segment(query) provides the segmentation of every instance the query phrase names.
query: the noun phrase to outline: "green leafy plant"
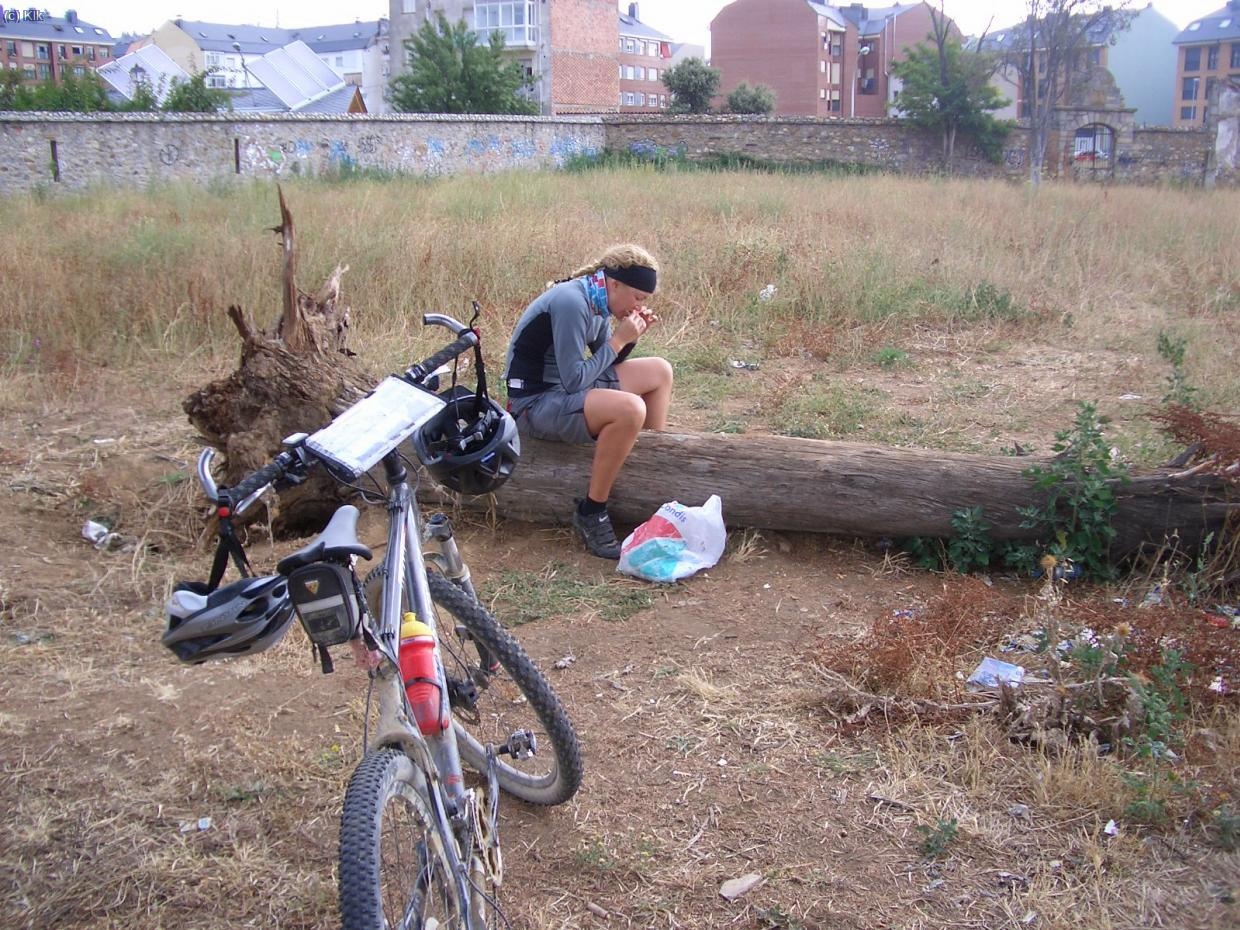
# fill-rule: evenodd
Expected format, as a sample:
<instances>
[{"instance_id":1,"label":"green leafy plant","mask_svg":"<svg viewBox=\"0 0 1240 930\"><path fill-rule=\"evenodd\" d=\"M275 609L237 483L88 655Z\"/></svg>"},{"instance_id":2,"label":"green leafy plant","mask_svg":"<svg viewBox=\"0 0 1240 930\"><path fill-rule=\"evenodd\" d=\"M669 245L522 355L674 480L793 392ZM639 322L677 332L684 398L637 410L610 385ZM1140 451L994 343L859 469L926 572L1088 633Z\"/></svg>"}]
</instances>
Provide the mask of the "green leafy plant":
<instances>
[{"instance_id":1,"label":"green leafy plant","mask_svg":"<svg viewBox=\"0 0 1240 930\"><path fill-rule=\"evenodd\" d=\"M721 72L709 66L700 58L690 57L663 72L662 80L674 98L669 112L678 113L709 113L712 98L716 95L721 78Z\"/></svg>"},{"instance_id":2,"label":"green leafy plant","mask_svg":"<svg viewBox=\"0 0 1240 930\"><path fill-rule=\"evenodd\" d=\"M954 818L945 820L941 819L932 827L927 825L918 825L917 830L924 836L919 848L922 856L928 859L935 858L940 858L945 855L958 834L958 821Z\"/></svg>"},{"instance_id":3,"label":"green leafy plant","mask_svg":"<svg viewBox=\"0 0 1240 930\"><path fill-rule=\"evenodd\" d=\"M919 567L929 570L951 570L963 574L987 568L998 552L990 533L990 526L983 518L983 508L979 506L954 512L950 521L955 535L946 539L930 537L912 537L901 541L901 547Z\"/></svg>"},{"instance_id":4,"label":"green leafy plant","mask_svg":"<svg viewBox=\"0 0 1240 930\"><path fill-rule=\"evenodd\" d=\"M882 368L890 369L909 363L909 357L907 353L893 346L885 345L871 355L871 360Z\"/></svg>"},{"instance_id":5,"label":"green leafy plant","mask_svg":"<svg viewBox=\"0 0 1240 930\"><path fill-rule=\"evenodd\" d=\"M1162 399L1163 404L1170 404L1186 407L1192 410L1200 410L1196 397L1197 389L1190 384L1184 366L1187 341L1186 337L1176 337L1165 331L1159 331L1157 338L1157 349L1159 356L1171 365L1172 371L1167 380L1167 390Z\"/></svg>"},{"instance_id":6,"label":"green leafy plant","mask_svg":"<svg viewBox=\"0 0 1240 930\"><path fill-rule=\"evenodd\" d=\"M1055 455L1048 464L1031 466L1022 473L1033 480L1035 489L1046 494L1041 505L1020 509L1024 527L1040 529L1037 547L1052 554L1058 562L1070 561L1089 575L1101 578L1112 578L1114 569L1109 560L1110 546L1116 535L1112 521L1117 509L1114 484L1128 482L1128 467L1114 459L1103 435L1103 427L1109 421L1099 415L1092 404L1083 401L1079 406L1072 428L1057 433L1053 448ZM1027 564L1028 545L1011 549L1021 568Z\"/></svg>"}]
</instances>

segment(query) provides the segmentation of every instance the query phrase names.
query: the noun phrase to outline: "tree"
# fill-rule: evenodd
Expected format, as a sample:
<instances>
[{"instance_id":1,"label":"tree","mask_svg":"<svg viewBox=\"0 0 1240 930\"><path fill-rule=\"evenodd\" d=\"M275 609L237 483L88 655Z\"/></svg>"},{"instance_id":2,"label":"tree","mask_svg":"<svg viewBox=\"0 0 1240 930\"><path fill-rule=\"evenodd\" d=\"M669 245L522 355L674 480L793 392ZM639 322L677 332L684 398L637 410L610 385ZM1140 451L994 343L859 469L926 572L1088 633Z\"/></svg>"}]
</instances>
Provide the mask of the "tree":
<instances>
[{"instance_id":1,"label":"tree","mask_svg":"<svg viewBox=\"0 0 1240 930\"><path fill-rule=\"evenodd\" d=\"M90 112L111 110L111 106L102 82L92 70L81 75L64 74L59 82L45 81L32 86L25 85L19 71L8 69L0 73L0 109L22 111Z\"/></svg>"},{"instance_id":2,"label":"tree","mask_svg":"<svg viewBox=\"0 0 1240 930\"><path fill-rule=\"evenodd\" d=\"M727 97L727 106L732 113L766 115L771 113L775 106L775 96L773 90L765 85L760 84L751 86L742 81Z\"/></svg>"},{"instance_id":3,"label":"tree","mask_svg":"<svg viewBox=\"0 0 1240 930\"><path fill-rule=\"evenodd\" d=\"M1131 23L1131 13L1112 6L1109 0L1027 0L1025 22L1013 32L1013 40L1005 50L1004 60L1016 73L1025 103L1030 129L1029 169L1031 181L1035 187L1040 183L1054 111L1066 94L1074 74L1087 69L1089 47L1103 41L1113 42L1116 31Z\"/></svg>"},{"instance_id":4,"label":"tree","mask_svg":"<svg viewBox=\"0 0 1240 930\"><path fill-rule=\"evenodd\" d=\"M907 52L905 59L892 63L892 73L902 81L897 107L901 116L914 125L941 133L943 166L949 173L952 168L956 138L960 131L971 135L989 159L997 162L1001 157L1003 141L1012 123L998 120L991 113L1008 103L989 82L997 66L993 57L980 51L980 45L972 52L966 52L953 32L950 21L943 12L931 9L932 31L928 37L932 43L919 43Z\"/></svg>"},{"instance_id":5,"label":"tree","mask_svg":"<svg viewBox=\"0 0 1240 930\"><path fill-rule=\"evenodd\" d=\"M717 94L721 76L719 71L708 66L701 58L688 58L664 72L661 80L673 96L673 101L669 111L676 113L709 113L712 98Z\"/></svg>"},{"instance_id":6,"label":"tree","mask_svg":"<svg viewBox=\"0 0 1240 930\"><path fill-rule=\"evenodd\" d=\"M162 105L162 110L170 112L192 112L209 113L231 108L231 99L228 93L222 89L207 87L206 80L211 71L195 72L186 82L177 78L173 79L167 96Z\"/></svg>"},{"instance_id":7,"label":"tree","mask_svg":"<svg viewBox=\"0 0 1240 930\"><path fill-rule=\"evenodd\" d=\"M404 44L409 62L406 70L391 81L390 100L396 110L406 112L538 114L538 104L522 94L531 84L519 62L504 60L504 36L499 30L492 32L489 42L483 46L463 18L454 26L441 11L434 22L427 20Z\"/></svg>"}]
</instances>

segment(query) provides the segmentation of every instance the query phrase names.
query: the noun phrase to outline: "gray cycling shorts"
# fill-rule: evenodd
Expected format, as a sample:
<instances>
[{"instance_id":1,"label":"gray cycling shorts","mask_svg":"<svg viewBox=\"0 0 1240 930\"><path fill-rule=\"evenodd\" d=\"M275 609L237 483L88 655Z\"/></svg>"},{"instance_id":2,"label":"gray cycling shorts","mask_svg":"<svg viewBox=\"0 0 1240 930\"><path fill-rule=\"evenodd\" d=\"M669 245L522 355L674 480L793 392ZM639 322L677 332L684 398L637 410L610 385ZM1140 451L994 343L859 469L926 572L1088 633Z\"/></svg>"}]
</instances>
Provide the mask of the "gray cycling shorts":
<instances>
[{"instance_id":1,"label":"gray cycling shorts","mask_svg":"<svg viewBox=\"0 0 1240 930\"><path fill-rule=\"evenodd\" d=\"M613 369L609 369L588 388L569 393L558 386L536 395L510 400L510 409L518 425L520 431L540 440L574 443L591 443L596 439L589 432L584 411L585 397L590 389L619 389L619 379Z\"/></svg>"}]
</instances>

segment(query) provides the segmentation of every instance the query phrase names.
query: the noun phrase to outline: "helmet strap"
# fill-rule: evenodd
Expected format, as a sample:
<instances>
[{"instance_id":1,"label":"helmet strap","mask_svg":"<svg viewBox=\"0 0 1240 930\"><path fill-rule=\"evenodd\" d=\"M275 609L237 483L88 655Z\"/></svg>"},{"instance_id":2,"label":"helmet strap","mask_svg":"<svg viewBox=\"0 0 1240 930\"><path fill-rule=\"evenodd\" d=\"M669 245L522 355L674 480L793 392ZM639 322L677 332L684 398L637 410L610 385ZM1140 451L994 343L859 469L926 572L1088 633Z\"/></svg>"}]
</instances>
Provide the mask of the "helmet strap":
<instances>
[{"instance_id":1,"label":"helmet strap","mask_svg":"<svg viewBox=\"0 0 1240 930\"><path fill-rule=\"evenodd\" d=\"M252 576L253 572L243 548L235 533L230 516L220 514L218 522L217 547L208 583L208 592L216 591L226 570L230 556L243 578Z\"/></svg>"}]
</instances>

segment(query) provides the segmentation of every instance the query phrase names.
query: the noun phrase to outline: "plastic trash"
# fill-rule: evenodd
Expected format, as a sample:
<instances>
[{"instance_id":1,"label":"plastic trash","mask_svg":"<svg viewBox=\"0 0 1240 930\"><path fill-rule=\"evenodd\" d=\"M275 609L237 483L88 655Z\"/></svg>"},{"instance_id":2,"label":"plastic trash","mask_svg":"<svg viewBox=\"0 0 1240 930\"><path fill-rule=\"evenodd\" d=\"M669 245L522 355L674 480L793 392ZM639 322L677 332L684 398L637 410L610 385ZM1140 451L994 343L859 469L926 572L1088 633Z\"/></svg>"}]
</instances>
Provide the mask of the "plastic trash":
<instances>
[{"instance_id":1,"label":"plastic trash","mask_svg":"<svg viewBox=\"0 0 1240 930\"><path fill-rule=\"evenodd\" d=\"M658 582L672 582L714 566L722 555L726 542L726 531L721 512L721 498L712 494L702 506L686 506L675 501L663 504L654 516L636 528L623 542L617 570L635 577Z\"/></svg>"},{"instance_id":2,"label":"plastic trash","mask_svg":"<svg viewBox=\"0 0 1240 930\"><path fill-rule=\"evenodd\" d=\"M1025 669L1021 666L990 657L981 661L967 680L967 685L973 690L996 688L1002 685L1016 687L1023 681L1025 674Z\"/></svg>"},{"instance_id":3,"label":"plastic trash","mask_svg":"<svg viewBox=\"0 0 1240 930\"><path fill-rule=\"evenodd\" d=\"M120 540L120 535L112 531L104 524L88 519L84 524L82 530L82 536L94 545L95 549L106 550Z\"/></svg>"}]
</instances>

